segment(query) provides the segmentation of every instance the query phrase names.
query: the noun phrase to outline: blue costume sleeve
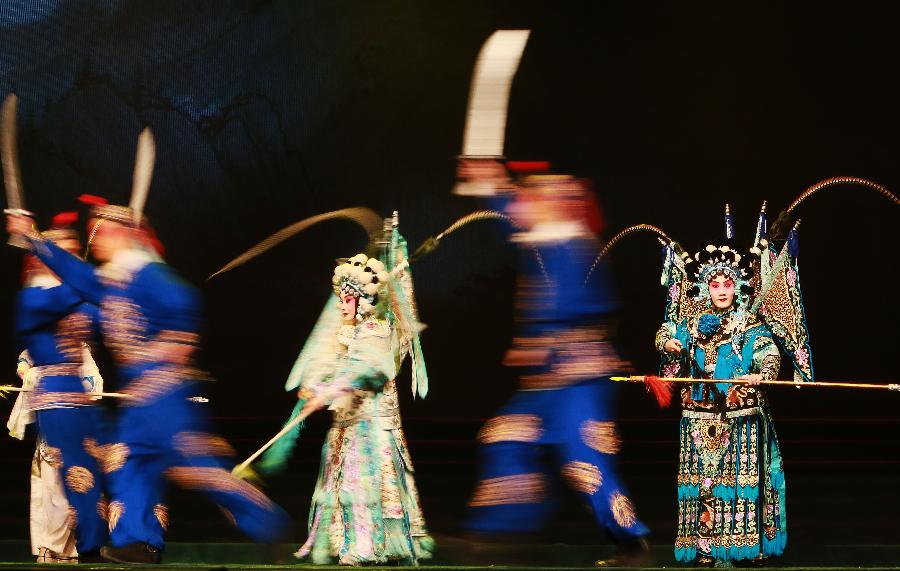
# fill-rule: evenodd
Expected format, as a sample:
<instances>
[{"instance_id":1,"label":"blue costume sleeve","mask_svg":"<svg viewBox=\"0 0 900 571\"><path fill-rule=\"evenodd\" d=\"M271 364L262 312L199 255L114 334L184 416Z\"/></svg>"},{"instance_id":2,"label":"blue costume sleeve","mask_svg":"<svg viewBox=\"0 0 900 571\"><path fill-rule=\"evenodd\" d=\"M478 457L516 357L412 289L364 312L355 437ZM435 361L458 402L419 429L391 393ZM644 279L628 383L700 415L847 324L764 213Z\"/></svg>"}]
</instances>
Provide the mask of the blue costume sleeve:
<instances>
[{"instance_id":1,"label":"blue costume sleeve","mask_svg":"<svg viewBox=\"0 0 900 571\"><path fill-rule=\"evenodd\" d=\"M67 285L86 301L98 306L103 295L104 287L99 278L93 265L83 261L49 241L45 240L32 240L34 254L46 265Z\"/></svg>"},{"instance_id":2,"label":"blue costume sleeve","mask_svg":"<svg viewBox=\"0 0 900 571\"><path fill-rule=\"evenodd\" d=\"M153 324L160 330L196 333L201 329L203 309L201 298L194 287L180 278L172 268L163 263L152 263L140 272L135 284L142 293L142 306L149 315Z\"/></svg>"},{"instance_id":3,"label":"blue costume sleeve","mask_svg":"<svg viewBox=\"0 0 900 571\"><path fill-rule=\"evenodd\" d=\"M36 330L52 325L60 319L73 312L82 302L82 298L72 289L64 284L49 288L42 288L32 287L23 289L18 295L15 330L19 334Z\"/></svg>"}]
</instances>

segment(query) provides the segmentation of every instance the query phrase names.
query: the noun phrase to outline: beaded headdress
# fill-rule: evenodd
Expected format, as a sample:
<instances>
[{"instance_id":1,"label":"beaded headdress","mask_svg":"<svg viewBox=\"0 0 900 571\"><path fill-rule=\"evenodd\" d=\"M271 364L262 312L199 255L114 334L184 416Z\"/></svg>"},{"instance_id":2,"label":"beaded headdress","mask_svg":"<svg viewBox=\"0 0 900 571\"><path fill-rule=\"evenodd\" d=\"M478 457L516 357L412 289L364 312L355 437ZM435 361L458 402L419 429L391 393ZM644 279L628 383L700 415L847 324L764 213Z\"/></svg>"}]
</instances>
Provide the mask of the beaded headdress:
<instances>
[{"instance_id":1,"label":"beaded headdress","mask_svg":"<svg viewBox=\"0 0 900 571\"><path fill-rule=\"evenodd\" d=\"M714 277L722 275L730 278L735 284L735 304L746 308L757 288L754 279L762 250L768 246L764 237L765 225L765 202L760 214L760 221L753 246L742 253L734 241L733 219L728 204L725 208L725 239L707 245L692 256L686 252L681 253L685 275L693 283L687 292L690 297L708 304L710 300L709 283Z\"/></svg>"},{"instance_id":2,"label":"beaded headdress","mask_svg":"<svg viewBox=\"0 0 900 571\"><path fill-rule=\"evenodd\" d=\"M340 262L335 269L332 281L334 291L337 296L341 297L348 294L352 295L358 299L357 308L357 318L361 319L375 311L378 300L379 291L388 284L389 275L385 270L385 264L375 257L369 258L366 254L360 253L345 261Z\"/></svg>"}]
</instances>

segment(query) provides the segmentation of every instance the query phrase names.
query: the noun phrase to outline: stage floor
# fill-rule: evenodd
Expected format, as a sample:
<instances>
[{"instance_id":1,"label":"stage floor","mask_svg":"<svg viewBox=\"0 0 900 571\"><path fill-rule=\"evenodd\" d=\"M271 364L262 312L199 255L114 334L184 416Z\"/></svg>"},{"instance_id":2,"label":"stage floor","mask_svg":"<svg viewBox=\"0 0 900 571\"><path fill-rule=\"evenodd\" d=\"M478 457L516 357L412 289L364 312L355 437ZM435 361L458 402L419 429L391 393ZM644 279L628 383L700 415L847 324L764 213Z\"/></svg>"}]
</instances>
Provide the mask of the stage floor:
<instances>
[{"instance_id":1,"label":"stage floor","mask_svg":"<svg viewBox=\"0 0 900 571\"><path fill-rule=\"evenodd\" d=\"M612 554L611 545L597 545L548 543L515 544L478 542L450 536L438 536L435 558L418 566L424 570L469 570L484 569L499 570L527 568L535 570L593 569L593 561ZM247 543L176 543L167 544L162 564L154 569L335 569L347 567L312 565L298 562L290 555L298 546L291 544L264 546ZM900 545L799 545L790 547L784 557L771 560L765 569L811 570L816 569L869 569L900 570ZM0 541L0 569L20 570L71 567L70 564L36 564L30 556L29 544L24 541ZM673 561L671 545L654 545L656 564L645 569L669 569L686 567ZM130 566L117 564L89 564L79 568L120 569ZM387 569L402 568L395 566L383 566Z\"/></svg>"}]
</instances>

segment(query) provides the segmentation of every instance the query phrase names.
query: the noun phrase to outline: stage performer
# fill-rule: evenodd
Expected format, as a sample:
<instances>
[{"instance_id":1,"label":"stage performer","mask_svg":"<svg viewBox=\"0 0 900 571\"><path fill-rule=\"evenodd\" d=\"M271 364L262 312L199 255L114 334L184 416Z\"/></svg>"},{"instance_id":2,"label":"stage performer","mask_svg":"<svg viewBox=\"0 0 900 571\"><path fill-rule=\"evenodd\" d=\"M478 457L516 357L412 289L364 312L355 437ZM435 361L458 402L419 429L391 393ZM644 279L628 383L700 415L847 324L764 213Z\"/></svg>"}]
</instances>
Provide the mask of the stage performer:
<instances>
[{"instance_id":1,"label":"stage performer","mask_svg":"<svg viewBox=\"0 0 900 571\"><path fill-rule=\"evenodd\" d=\"M24 286L18 295L16 305L15 330L18 343L24 349L17 368L27 392L20 393L12 412L8 426L13 437L23 438L25 426L36 419L39 427L38 448L32 465L31 490L31 525L32 547L40 562L63 562L79 560L83 563L100 561L100 551L108 536L105 514L104 477L97 460L90 454L91 444L101 440L101 414L90 394L92 387L84 385L86 357L93 366L86 344L93 338L97 323L97 306L85 302L75 289L64 283L33 255L25 254ZM71 226L77 219L77 213L62 213L54 218L52 228L42 234L32 233L36 239L70 256L80 251L80 242L76 231ZM24 225L30 229L30 220L24 219Z\"/></svg>"},{"instance_id":2,"label":"stage performer","mask_svg":"<svg viewBox=\"0 0 900 571\"><path fill-rule=\"evenodd\" d=\"M639 565L650 561L649 530L639 519L618 473L616 457L621 445L616 423L616 385L608 378L628 367L614 348L614 320L617 304L606 266L597 266L586 284L587 274L598 252L599 211L585 181L562 175L530 175L515 185L496 174L496 168L473 168L468 164L460 172L465 178L478 171L489 173L489 179L507 198L506 210L523 230L511 238L519 246L520 268L517 275L515 336L503 364L519 368L520 387L513 397L479 432L482 461L480 479L470 501L470 516L465 525L468 530L488 534L540 531L553 513L557 500L550 492L554 481L561 478L590 509L597 524L614 538L618 551L609 559L596 562L598 566Z\"/></svg>"},{"instance_id":3,"label":"stage performer","mask_svg":"<svg viewBox=\"0 0 900 571\"><path fill-rule=\"evenodd\" d=\"M122 399L113 441L95 449L109 480L111 491L108 513L111 545L102 549L104 559L126 563L160 563L169 512L164 500L167 479L187 489L205 492L237 527L256 541L272 542L283 536L288 516L255 487L231 475L228 458L234 451L224 439L212 433L205 406L187 398L196 395L205 376L194 367L194 355L199 343L201 303L199 293L162 260L152 247L152 237L142 213L130 207L99 203L93 207L89 224L90 244L94 257L104 265L97 269L62 250L30 229L30 220L20 216L8 216L8 231L27 237L33 252L85 300L99 306L102 335L116 362L126 398Z\"/></svg>"},{"instance_id":4,"label":"stage performer","mask_svg":"<svg viewBox=\"0 0 900 571\"><path fill-rule=\"evenodd\" d=\"M70 528L69 505L60 469L50 464L53 459L44 435L37 433L37 444L32 461L30 479L30 532L32 551L38 563L76 562L78 558L74 528ZM21 378L24 391L19 393L11 410L7 425L11 437L23 440L28 425L35 423L36 415L30 408L31 392L36 386L40 369L34 367L27 350L22 352L17 361L17 374ZM86 344L83 348L82 387L90 393L98 393L103 391L103 381L92 358L89 348ZM45 281L41 278L27 280L32 288ZM86 562L90 558L85 558L81 561Z\"/></svg>"},{"instance_id":5,"label":"stage performer","mask_svg":"<svg viewBox=\"0 0 900 571\"><path fill-rule=\"evenodd\" d=\"M681 390L680 448L678 478L678 528L675 546L676 560L701 566L728 566L734 561L762 562L766 557L782 555L786 542L785 479L781 455L766 394L757 381L777 379L781 360L778 344L784 346L793 359L798 382L812 378L808 339L803 315L795 255L796 234L793 230L780 256L768 248L764 209L761 215L756 238L750 251L739 249L734 242L732 218L726 207L726 239L708 245L693 256L676 254L672 246L667 246L663 282L668 288L667 319L656 335L656 348L663 356L663 376L704 379ZM716 379L749 381L743 384L717 383Z\"/></svg>"},{"instance_id":6,"label":"stage performer","mask_svg":"<svg viewBox=\"0 0 900 571\"><path fill-rule=\"evenodd\" d=\"M405 240L398 234L396 214L385 222L385 236L377 257L360 253L338 264L331 280L337 303L329 300L287 380L287 390L299 389L295 414L303 414L328 405L334 419L323 446L321 467L311 502L308 539L294 555L316 563L336 563L346 565L393 563L413 564L432 556L433 542L426 529L414 478L414 470L401 423L396 377L407 354L412 362L413 395L427 395L427 376L418 336L421 326L417 316ZM260 466L264 471L285 460L283 450L273 449Z\"/></svg>"}]
</instances>

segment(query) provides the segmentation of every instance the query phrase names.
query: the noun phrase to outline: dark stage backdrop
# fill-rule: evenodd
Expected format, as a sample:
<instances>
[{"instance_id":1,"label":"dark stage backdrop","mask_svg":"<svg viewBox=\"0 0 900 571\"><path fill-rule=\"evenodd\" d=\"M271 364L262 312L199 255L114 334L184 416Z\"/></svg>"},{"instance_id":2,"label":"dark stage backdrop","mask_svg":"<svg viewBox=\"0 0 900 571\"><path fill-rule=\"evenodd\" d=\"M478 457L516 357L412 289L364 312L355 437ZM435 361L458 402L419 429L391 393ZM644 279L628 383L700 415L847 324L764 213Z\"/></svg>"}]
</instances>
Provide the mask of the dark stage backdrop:
<instances>
[{"instance_id":1,"label":"dark stage backdrop","mask_svg":"<svg viewBox=\"0 0 900 571\"><path fill-rule=\"evenodd\" d=\"M168 261L203 291L209 307L205 365L216 375L211 404L222 431L247 453L273 433L294 404L281 385L329 292L333 258L354 254L365 242L360 229L334 222L306 232L227 276L206 283L205 276L271 232L309 215L357 204L400 214L401 227L413 246L478 205L451 194L473 64L481 44L494 29L527 27L534 30L512 89L506 151L512 159L550 159L558 170L594 178L612 231L637 223L657 224L691 250L721 234L723 203L731 202L739 234L749 245L762 199L777 213L811 183L836 175L862 176L900 190L896 16L875 4L852 2L787 3L765 7L688 3L393 1L374 2L5 0L0 7L0 91L20 96L20 151L27 201L43 224L85 192L127 202L137 133L151 125L159 148L148 212L168 249ZM404 412L427 515L436 531L453 532L475 478L477 426L514 391L514 378L498 364L510 336L513 253L500 226L481 224L462 230L415 269L432 390L426 401L404 401ZM773 390L774 412L786 462L792 542L891 542L898 537L898 394ZM817 373L822 380L896 381L898 208L865 189L833 189L801 206L801 268ZM623 468L640 512L663 542L673 540L677 410L658 411L639 388L622 388ZM623 242L612 255L623 304L620 346L642 372L656 369L652 338L663 312L659 247L651 237L642 236ZM0 538L26 538L28 462L33 444L2 440ZM273 496L304 521L326 419L322 416L305 436L290 474L271 483ZM174 494L172 539L236 538L215 510L190 495ZM0 306L3 382L15 382L11 315L21 256L4 248ZM569 505L549 530L551 537L597 541L586 514Z\"/></svg>"}]
</instances>

